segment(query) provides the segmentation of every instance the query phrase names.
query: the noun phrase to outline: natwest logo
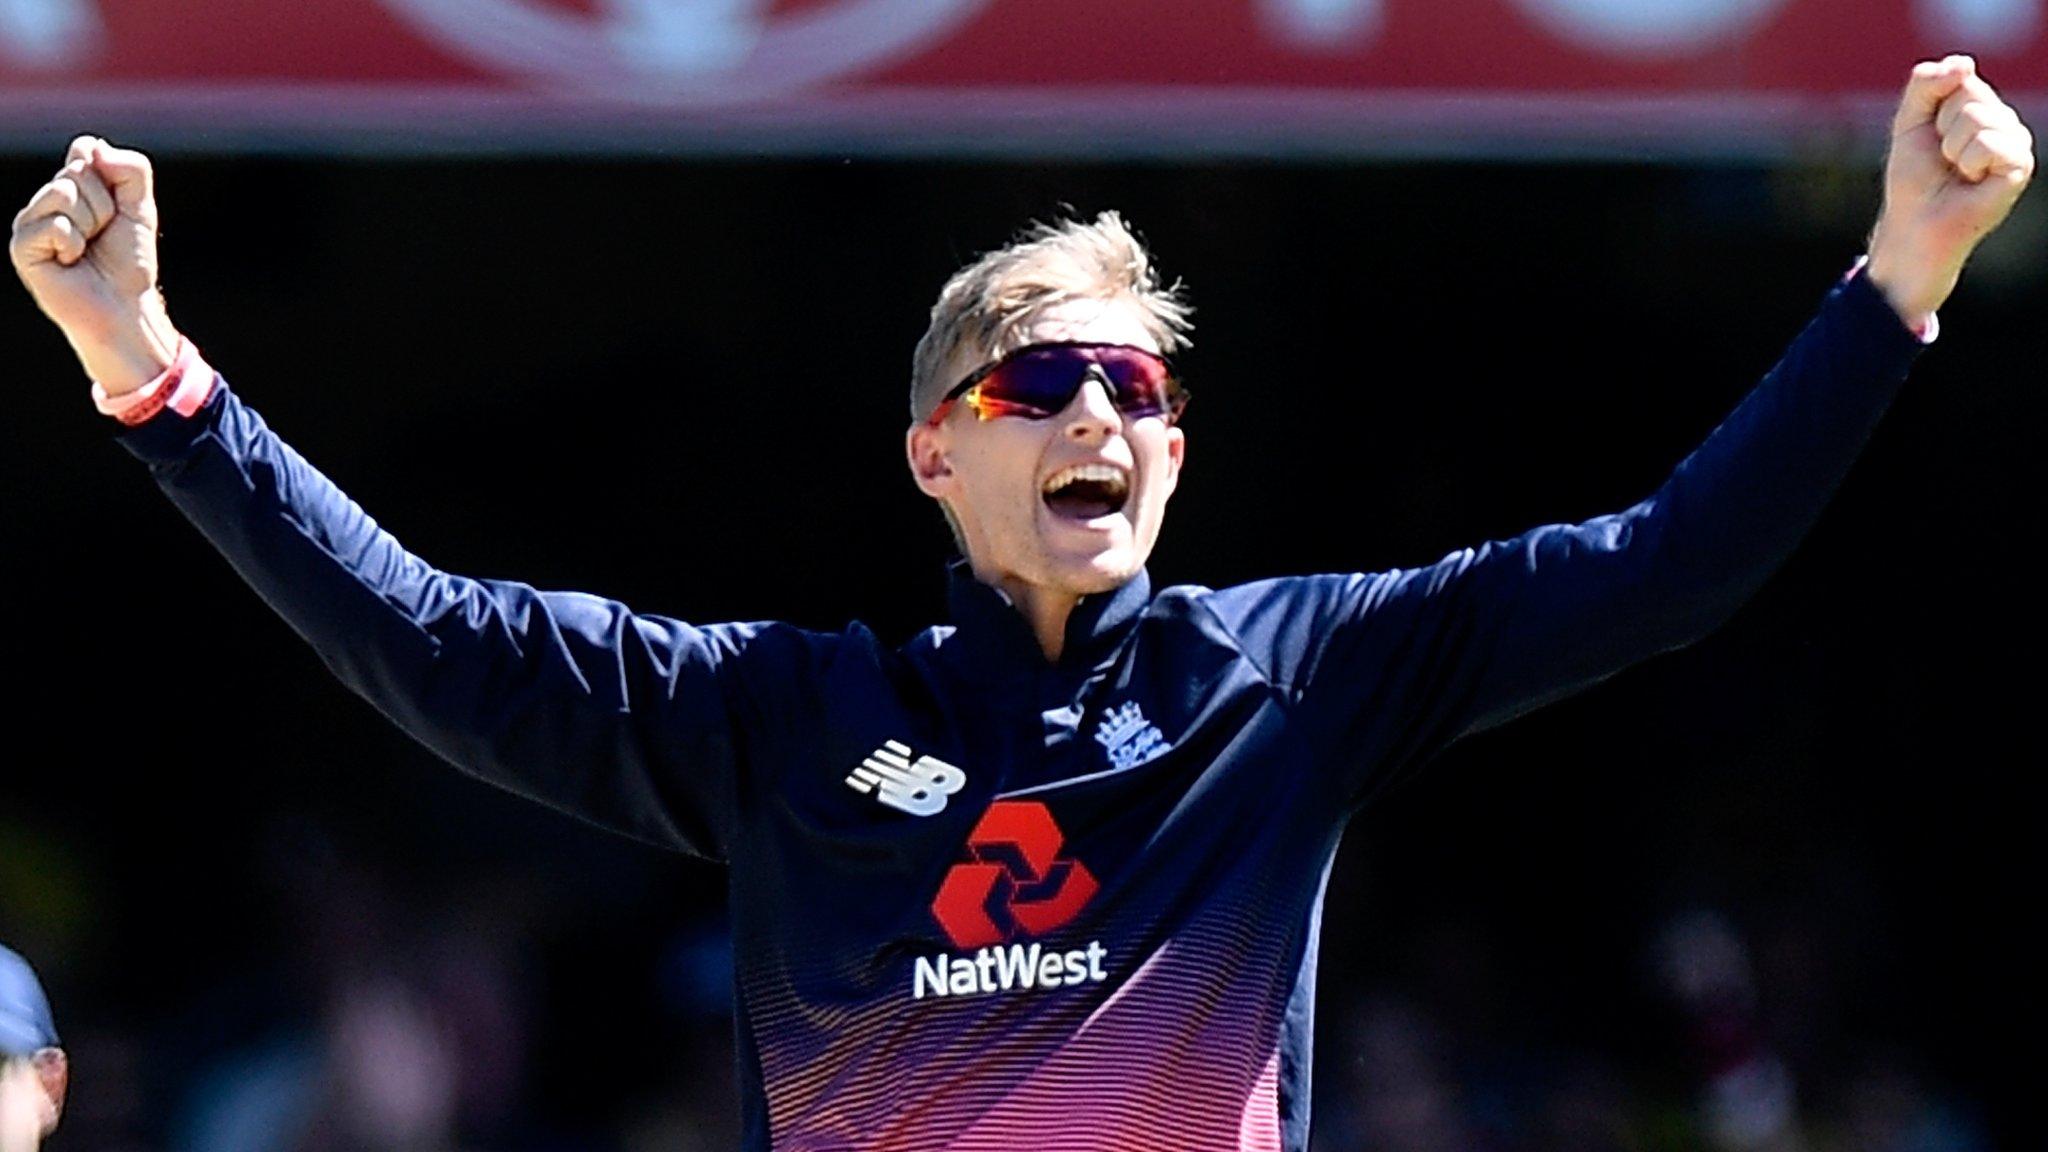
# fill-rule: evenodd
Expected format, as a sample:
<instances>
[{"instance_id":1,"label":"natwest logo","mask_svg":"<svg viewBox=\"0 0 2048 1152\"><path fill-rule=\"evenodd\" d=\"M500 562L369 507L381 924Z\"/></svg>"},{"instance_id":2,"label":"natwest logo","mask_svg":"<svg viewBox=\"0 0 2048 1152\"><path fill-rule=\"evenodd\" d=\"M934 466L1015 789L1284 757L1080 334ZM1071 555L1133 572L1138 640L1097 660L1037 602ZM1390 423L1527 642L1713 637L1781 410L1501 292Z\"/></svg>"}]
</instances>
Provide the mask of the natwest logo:
<instances>
[{"instance_id":1,"label":"natwest logo","mask_svg":"<svg viewBox=\"0 0 2048 1152\"><path fill-rule=\"evenodd\" d=\"M1049 933L1071 922L1099 890L1099 883L1083 863L1059 856L1064 839L1045 804L1033 801L999 801L992 804L970 834L966 846L971 858L949 869L930 908L936 920L957 949L978 951L966 956L939 954L914 961L913 997L970 995L1098 982L1106 978L1105 951L1099 940L1068 952L1047 951L1041 943L1012 942Z\"/></svg>"},{"instance_id":2,"label":"natwest logo","mask_svg":"<svg viewBox=\"0 0 2048 1152\"><path fill-rule=\"evenodd\" d=\"M974 860L955 865L947 874L931 907L933 914L956 948L971 949L1002 942L1017 935L1041 936L1071 921L1100 887L1090 871L1078 861L1058 858L1064 837L1043 803L1032 801L998 801L992 804L970 834L967 843Z\"/></svg>"}]
</instances>

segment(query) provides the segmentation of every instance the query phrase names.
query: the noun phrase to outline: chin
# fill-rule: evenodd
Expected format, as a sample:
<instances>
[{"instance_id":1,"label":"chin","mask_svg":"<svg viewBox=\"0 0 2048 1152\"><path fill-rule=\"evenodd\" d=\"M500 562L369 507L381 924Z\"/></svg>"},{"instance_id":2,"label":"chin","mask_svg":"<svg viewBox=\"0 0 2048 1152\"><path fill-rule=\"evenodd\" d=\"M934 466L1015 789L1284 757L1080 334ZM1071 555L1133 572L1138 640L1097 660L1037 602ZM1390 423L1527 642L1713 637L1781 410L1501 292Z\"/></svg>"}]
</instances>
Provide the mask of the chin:
<instances>
[{"instance_id":1,"label":"chin","mask_svg":"<svg viewBox=\"0 0 2048 1152\"><path fill-rule=\"evenodd\" d=\"M1142 559L1135 550L1127 547L1113 547L1086 557L1074 557L1059 566L1070 591L1080 594L1096 594L1113 590L1135 576L1142 566Z\"/></svg>"}]
</instances>

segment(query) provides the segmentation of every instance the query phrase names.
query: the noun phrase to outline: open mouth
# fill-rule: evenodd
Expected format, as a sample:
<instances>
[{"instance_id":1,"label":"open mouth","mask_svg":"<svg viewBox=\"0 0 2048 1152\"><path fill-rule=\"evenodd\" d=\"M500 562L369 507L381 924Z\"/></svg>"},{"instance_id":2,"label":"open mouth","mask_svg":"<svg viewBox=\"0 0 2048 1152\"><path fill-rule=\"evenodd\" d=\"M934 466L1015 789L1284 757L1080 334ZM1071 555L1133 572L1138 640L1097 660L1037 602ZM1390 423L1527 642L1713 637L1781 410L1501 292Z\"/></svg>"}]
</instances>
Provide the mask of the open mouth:
<instances>
[{"instance_id":1,"label":"open mouth","mask_svg":"<svg viewBox=\"0 0 2048 1152\"><path fill-rule=\"evenodd\" d=\"M1060 517L1076 520L1091 520L1119 512L1123 509L1130 493L1130 482L1126 470L1110 464L1091 463L1070 466L1055 473L1045 481L1040 495L1048 508Z\"/></svg>"}]
</instances>

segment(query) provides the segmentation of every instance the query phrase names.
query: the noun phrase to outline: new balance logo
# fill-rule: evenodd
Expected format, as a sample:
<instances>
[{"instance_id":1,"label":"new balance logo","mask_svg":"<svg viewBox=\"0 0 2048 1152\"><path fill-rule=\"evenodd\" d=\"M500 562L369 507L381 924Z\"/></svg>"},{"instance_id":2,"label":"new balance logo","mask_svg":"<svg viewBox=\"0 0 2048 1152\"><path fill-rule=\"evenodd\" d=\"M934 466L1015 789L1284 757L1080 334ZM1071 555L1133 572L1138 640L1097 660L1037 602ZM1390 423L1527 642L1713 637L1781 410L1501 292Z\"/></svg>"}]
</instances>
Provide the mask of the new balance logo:
<instances>
[{"instance_id":1,"label":"new balance logo","mask_svg":"<svg viewBox=\"0 0 2048 1152\"><path fill-rule=\"evenodd\" d=\"M848 785L861 794L872 793L884 804L916 816L931 816L943 810L948 798L964 786L967 778L961 769L930 756L919 756L913 762L911 748L891 739L863 760L845 780Z\"/></svg>"}]
</instances>

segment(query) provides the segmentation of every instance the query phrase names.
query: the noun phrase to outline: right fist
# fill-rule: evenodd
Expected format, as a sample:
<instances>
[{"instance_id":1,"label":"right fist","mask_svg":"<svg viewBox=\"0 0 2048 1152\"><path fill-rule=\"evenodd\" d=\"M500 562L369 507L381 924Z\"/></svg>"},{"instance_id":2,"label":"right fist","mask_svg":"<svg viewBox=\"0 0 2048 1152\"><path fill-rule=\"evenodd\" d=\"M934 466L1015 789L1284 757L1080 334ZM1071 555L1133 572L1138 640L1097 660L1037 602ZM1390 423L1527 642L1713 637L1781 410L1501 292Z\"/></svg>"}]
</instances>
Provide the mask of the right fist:
<instances>
[{"instance_id":1,"label":"right fist","mask_svg":"<svg viewBox=\"0 0 2048 1152\"><path fill-rule=\"evenodd\" d=\"M63 166L14 219L9 249L14 268L44 313L61 328L89 375L112 396L135 390L164 371L176 356L179 340L166 315L158 288L157 213L150 160L139 152L115 148L97 137L81 136L72 142Z\"/></svg>"}]
</instances>

